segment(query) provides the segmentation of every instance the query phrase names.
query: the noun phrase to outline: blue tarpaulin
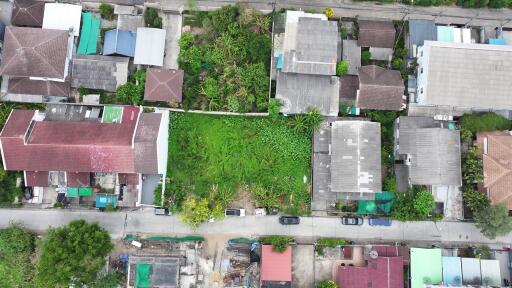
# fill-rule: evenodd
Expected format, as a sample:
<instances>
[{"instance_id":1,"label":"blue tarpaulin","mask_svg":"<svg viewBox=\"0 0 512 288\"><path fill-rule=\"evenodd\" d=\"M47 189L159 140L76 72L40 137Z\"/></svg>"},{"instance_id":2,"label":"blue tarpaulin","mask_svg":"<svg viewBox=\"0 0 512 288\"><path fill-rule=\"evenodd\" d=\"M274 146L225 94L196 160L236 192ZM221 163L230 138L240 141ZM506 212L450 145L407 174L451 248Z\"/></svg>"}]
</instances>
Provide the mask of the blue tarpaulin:
<instances>
[{"instance_id":1,"label":"blue tarpaulin","mask_svg":"<svg viewBox=\"0 0 512 288\"><path fill-rule=\"evenodd\" d=\"M98 208L104 208L110 205L114 207L117 207L117 201L118 203L117 195L113 194L99 194L97 195L96 196L96 201L95 207Z\"/></svg>"},{"instance_id":2,"label":"blue tarpaulin","mask_svg":"<svg viewBox=\"0 0 512 288\"><path fill-rule=\"evenodd\" d=\"M489 44L494 45L507 45L507 43L505 39L501 38L490 38L489 40Z\"/></svg>"},{"instance_id":3,"label":"blue tarpaulin","mask_svg":"<svg viewBox=\"0 0 512 288\"><path fill-rule=\"evenodd\" d=\"M135 32L114 29L106 32L105 37L103 49L103 55L115 55L115 54L124 56L133 57L135 53L136 36ZM148 45L152 45L149 42Z\"/></svg>"}]
</instances>

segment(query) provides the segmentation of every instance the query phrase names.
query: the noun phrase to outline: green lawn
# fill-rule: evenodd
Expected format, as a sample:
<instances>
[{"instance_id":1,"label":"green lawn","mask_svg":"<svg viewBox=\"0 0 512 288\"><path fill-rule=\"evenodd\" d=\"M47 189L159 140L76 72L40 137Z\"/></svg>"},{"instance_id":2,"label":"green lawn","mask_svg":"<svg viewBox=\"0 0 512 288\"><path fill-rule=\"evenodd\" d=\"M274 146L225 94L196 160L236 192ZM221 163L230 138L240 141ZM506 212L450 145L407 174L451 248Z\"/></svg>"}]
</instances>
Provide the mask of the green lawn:
<instances>
[{"instance_id":1,"label":"green lawn","mask_svg":"<svg viewBox=\"0 0 512 288\"><path fill-rule=\"evenodd\" d=\"M173 209L179 209L182 201L188 193L209 199L211 203L226 206L235 199L240 187L247 187L257 205L277 208L288 213L297 214L307 214L309 210L310 196L309 192L310 182L310 162L311 142L309 134L294 132L282 116L274 120L267 117L214 116L184 113L171 113L168 173L168 179L171 183L166 190L170 194L174 193ZM307 181L303 183L306 175Z\"/></svg>"}]
</instances>

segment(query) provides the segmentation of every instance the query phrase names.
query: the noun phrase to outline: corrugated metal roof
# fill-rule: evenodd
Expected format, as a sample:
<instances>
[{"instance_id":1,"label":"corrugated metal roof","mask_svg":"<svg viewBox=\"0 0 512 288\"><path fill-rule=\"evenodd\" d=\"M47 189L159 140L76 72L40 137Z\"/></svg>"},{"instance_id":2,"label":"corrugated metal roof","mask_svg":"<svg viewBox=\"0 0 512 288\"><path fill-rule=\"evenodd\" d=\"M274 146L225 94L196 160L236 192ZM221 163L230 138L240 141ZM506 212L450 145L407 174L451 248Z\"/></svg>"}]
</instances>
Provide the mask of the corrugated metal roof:
<instances>
[{"instance_id":1,"label":"corrugated metal roof","mask_svg":"<svg viewBox=\"0 0 512 288\"><path fill-rule=\"evenodd\" d=\"M490 260L482 259L481 261L480 259L481 269L481 273L483 285L488 285L496 287L498 287L502 285L502 280L500 270L500 264L499 260Z\"/></svg>"},{"instance_id":2,"label":"corrugated metal roof","mask_svg":"<svg viewBox=\"0 0 512 288\"><path fill-rule=\"evenodd\" d=\"M137 38L136 43L134 60L134 64L150 65L155 66L162 66L165 52L165 45L166 31L162 29L143 27L145 28L137 28ZM148 45L149 42L152 45Z\"/></svg>"},{"instance_id":3,"label":"corrugated metal roof","mask_svg":"<svg viewBox=\"0 0 512 288\"><path fill-rule=\"evenodd\" d=\"M410 19L409 22L409 55L412 56L413 54L413 45L419 46L423 45L425 40L437 41L437 32L434 20Z\"/></svg>"},{"instance_id":4,"label":"corrugated metal roof","mask_svg":"<svg viewBox=\"0 0 512 288\"><path fill-rule=\"evenodd\" d=\"M447 285L459 286L462 285L462 277L461 258L459 257L442 257L443 273L443 283Z\"/></svg>"},{"instance_id":5,"label":"corrugated metal roof","mask_svg":"<svg viewBox=\"0 0 512 288\"><path fill-rule=\"evenodd\" d=\"M130 57L134 57L135 53L136 42L137 36L135 32L114 29L106 32L105 37L103 48L103 55L122 55Z\"/></svg>"},{"instance_id":6,"label":"corrugated metal roof","mask_svg":"<svg viewBox=\"0 0 512 288\"><path fill-rule=\"evenodd\" d=\"M462 269L462 281L463 285L481 285L482 283L480 267L480 259L472 258L463 258L461 259Z\"/></svg>"},{"instance_id":7,"label":"corrugated metal roof","mask_svg":"<svg viewBox=\"0 0 512 288\"><path fill-rule=\"evenodd\" d=\"M99 89L114 92L118 86L126 83L128 78L128 68L129 58L123 57L92 55L75 55L73 60L72 73L72 79L71 86L77 88L82 87L92 89Z\"/></svg>"},{"instance_id":8,"label":"corrugated metal roof","mask_svg":"<svg viewBox=\"0 0 512 288\"><path fill-rule=\"evenodd\" d=\"M71 28L74 36L79 36L80 32L81 14L82 6L62 3L46 3L44 12L43 23L42 27L45 29L52 29L69 31Z\"/></svg>"},{"instance_id":9,"label":"corrugated metal roof","mask_svg":"<svg viewBox=\"0 0 512 288\"><path fill-rule=\"evenodd\" d=\"M438 284L443 280L442 275L442 264L441 249L432 249L414 248L410 248L411 258L411 288L424 288L424 284Z\"/></svg>"}]
</instances>

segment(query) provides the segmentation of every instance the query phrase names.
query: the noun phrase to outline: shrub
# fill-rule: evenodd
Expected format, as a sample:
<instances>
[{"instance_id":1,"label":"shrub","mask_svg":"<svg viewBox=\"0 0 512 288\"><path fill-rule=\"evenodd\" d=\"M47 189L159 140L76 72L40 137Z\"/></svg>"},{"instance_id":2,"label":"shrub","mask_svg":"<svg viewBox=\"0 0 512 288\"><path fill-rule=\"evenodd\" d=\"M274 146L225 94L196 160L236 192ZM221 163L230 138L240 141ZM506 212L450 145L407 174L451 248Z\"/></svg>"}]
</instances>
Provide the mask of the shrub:
<instances>
[{"instance_id":1,"label":"shrub","mask_svg":"<svg viewBox=\"0 0 512 288\"><path fill-rule=\"evenodd\" d=\"M183 222L187 224L193 228L197 228L201 223L206 222L209 218L211 214L210 210L208 206L208 200L204 199L198 200L194 198L188 198L184 203L182 212L180 217Z\"/></svg>"},{"instance_id":2,"label":"shrub","mask_svg":"<svg viewBox=\"0 0 512 288\"><path fill-rule=\"evenodd\" d=\"M396 193L394 192L397 192L397 188L396 177L394 176L388 176L385 180L383 185L384 191Z\"/></svg>"},{"instance_id":3,"label":"shrub","mask_svg":"<svg viewBox=\"0 0 512 288\"><path fill-rule=\"evenodd\" d=\"M512 126L511 121L500 115L493 113L484 113L482 114L471 114L465 115L461 118L460 123L462 129L466 129L474 133L486 131L503 130L509 130Z\"/></svg>"},{"instance_id":4,"label":"shrub","mask_svg":"<svg viewBox=\"0 0 512 288\"><path fill-rule=\"evenodd\" d=\"M481 245L475 249L475 257L481 259L492 259L492 256L491 251L489 246L485 245Z\"/></svg>"},{"instance_id":5,"label":"shrub","mask_svg":"<svg viewBox=\"0 0 512 288\"><path fill-rule=\"evenodd\" d=\"M121 85L118 87L116 92L117 100L121 102L122 104L133 105L137 105L141 103L142 102L142 98L143 90L141 92L141 88L137 85L133 83L129 82L128 83Z\"/></svg>"},{"instance_id":6,"label":"shrub","mask_svg":"<svg viewBox=\"0 0 512 288\"><path fill-rule=\"evenodd\" d=\"M144 12L144 20L146 24L146 26L154 28L162 28L162 18L158 16L158 12L157 8L147 7Z\"/></svg>"},{"instance_id":7,"label":"shrub","mask_svg":"<svg viewBox=\"0 0 512 288\"><path fill-rule=\"evenodd\" d=\"M114 8L112 5L104 3L102 3L99 7L101 17L107 20L113 20L114 16Z\"/></svg>"},{"instance_id":8,"label":"shrub","mask_svg":"<svg viewBox=\"0 0 512 288\"><path fill-rule=\"evenodd\" d=\"M363 64L368 64L371 59L372 56L370 51L363 51L361 54L361 60Z\"/></svg>"},{"instance_id":9,"label":"shrub","mask_svg":"<svg viewBox=\"0 0 512 288\"><path fill-rule=\"evenodd\" d=\"M319 282L316 287L319 288L338 288L337 284L333 281L331 280L324 280L320 282Z\"/></svg>"},{"instance_id":10,"label":"shrub","mask_svg":"<svg viewBox=\"0 0 512 288\"><path fill-rule=\"evenodd\" d=\"M472 190L468 190L463 192L463 199L466 206L474 213L478 211L485 210L490 204L488 197L484 194L477 191Z\"/></svg>"},{"instance_id":11,"label":"shrub","mask_svg":"<svg viewBox=\"0 0 512 288\"><path fill-rule=\"evenodd\" d=\"M280 253L282 253L286 251L293 239L292 237L284 236L275 235L271 236L265 237L260 238L260 242L264 244L267 244L272 245L273 251Z\"/></svg>"},{"instance_id":12,"label":"shrub","mask_svg":"<svg viewBox=\"0 0 512 288\"><path fill-rule=\"evenodd\" d=\"M325 8L324 10L324 14L328 17L327 18L331 19L329 18L334 18L335 14L333 9L331 8Z\"/></svg>"},{"instance_id":13,"label":"shrub","mask_svg":"<svg viewBox=\"0 0 512 288\"><path fill-rule=\"evenodd\" d=\"M460 131L460 137L462 142L470 142L472 140L473 134L471 131L465 128L462 128Z\"/></svg>"},{"instance_id":14,"label":"shrub","mask_svg":"<svg viewBox=\"0 0 512 288\"><path fill-rule=\"evenodd\" d=\"M429 219L429 214L435 207L435 201L431 193L427 191L421 186L413 186L412 190L404 193L395 193L396 197L395 203L392 212L392 218L402 221L418 221L425 220Z\"/></svg>"},{"instance_id":15,"label":"shrub","mask_svg":"<svg viewBox=\"0 0 512 288\"><path fill-rule=\"evenodd\" d=\"M107 212L113 212L118 211L118 207L113 206L115 205L110 204L106 206L104 211Z\"/></svg>"},{"instance_id":16,"label":"shrub","mask_svg":"<svg viewBox=\"0 0 512 288\"><path fill-rule=\"evenodd\" d=\"M17 225L10 224L7 228L0 230L0 282L2 287L33 287L32 283L32 279L34 275L34 268L31 262L35 248L35 237L24 228Z\"/></svg>"},{"instance_id":17,"label":"shrub","mask_svg":"<svg viewBox=\"0 0 512 288\"><path fill-rule=\"evenodd\" d=\"M343 76L347 74L349 69L349 65L348 62L344 61L339 61L341 62L337 62L336 69L336 75L339 76Z\"/></svg>"},{"instance_id":18,"label":"shrub","mask_svg":"<svg viewBox=\"0 0 512 288\"><path fill-rule=\"evenodd\" d=\"M483 173L483 161L479 158L479 154L480 146L474 146L469 149L467 153L463 155L462 160L462 178L464 186L469 186L475 183L481 182L484 178Z\"/></svg>"},{"instance_id":19,"label":"shrub","mask_svg":"<svg viewBox=\"0 0 512 288\"><path fill-rule=\"evenodd\" d=\"M317 241L316 246L316 250L319 255L324 255L324 248L329 247L335 248L334 247L346 245L350 243L349 241L343 239L329 238L322 238Z\"/></svg>"},{"instance_id":20,"label":"shrub","mask_svg":"<svg viewBox=\"0 0 512 288\"><path fill-rule=\"evenodd\" d=\"M394 58L391 63L392 69L396 70L400 70L401 69L403 64L403 60L400 58Z\"/></svg>"}]
</instances>

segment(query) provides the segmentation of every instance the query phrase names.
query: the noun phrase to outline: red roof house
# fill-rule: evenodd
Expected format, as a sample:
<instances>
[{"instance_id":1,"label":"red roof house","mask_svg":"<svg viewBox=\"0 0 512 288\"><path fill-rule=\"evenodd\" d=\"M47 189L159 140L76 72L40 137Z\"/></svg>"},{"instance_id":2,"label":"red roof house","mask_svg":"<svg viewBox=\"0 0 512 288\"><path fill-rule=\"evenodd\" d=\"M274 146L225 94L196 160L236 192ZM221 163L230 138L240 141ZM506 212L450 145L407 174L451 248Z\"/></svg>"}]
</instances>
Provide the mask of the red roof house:
<instances>
[{"instance_id":1,"label":"red roof house","mask_svg":"<svg viewBox=\"0 0 512 288\"><path fill-rule=\"evenodd\" d=\"M292 248L288 247L286 251L282 253L274 252L271 245L263 245L261 253L261 261L260 282L262 288L271 287L291 287L292 275Z\"/></svg>"},{"instance_id":2,"label":"red roof house","mask_svg":"<svg viewBox=\"0 0 512 288\"><path fill-rule=\"evenodd\" d=\"M369 259L367 267L345 266L340 266L338 273L338 287L357 288L366 288L370 287L375 288L404 288L403 268L404 264L402 257L380 257L380 256L375 259Z\"/></svg>"}]
</instances>

